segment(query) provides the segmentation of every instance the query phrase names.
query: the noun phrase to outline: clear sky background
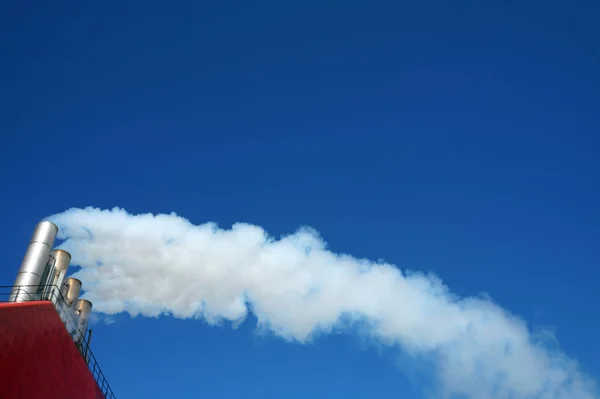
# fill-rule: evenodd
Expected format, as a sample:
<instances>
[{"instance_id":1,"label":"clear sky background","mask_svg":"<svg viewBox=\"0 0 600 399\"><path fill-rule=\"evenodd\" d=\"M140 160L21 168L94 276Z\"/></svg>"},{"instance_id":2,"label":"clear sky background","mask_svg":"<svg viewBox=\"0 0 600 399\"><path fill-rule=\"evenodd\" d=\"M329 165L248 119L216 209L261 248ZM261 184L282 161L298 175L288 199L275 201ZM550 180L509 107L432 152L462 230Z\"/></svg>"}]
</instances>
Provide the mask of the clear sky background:
<instances>
[{"instance_id":1,"label":"clear sky background","mask_svg":"<svg viewBox=\"0 0 600 399\"><path fill-rule=\"evenodd\" d=\"M600 213L600 8L596 1L413 2L347 1L262 2L139 1L13 2L0 10L0 144L2 284L12 284L36 221L74 206L123 207L132 212L176 212L196 223L215 221L225 228L240 220L260 225L276 236L308 224L320 231L332 250L436 273L460 296L488 293L498 304L525 318L533 326L554 328L562 348L596 378L600 377L599 315ZM290 345L276 338L257 336L251 319L238 330L210 327L200 321L122 317L110 325L94 325L93 349L118 398L332 398L421 398L430 382L398 352L378 351L352 334L318 338L311 346Z\"/></svg>"}]
</instances>

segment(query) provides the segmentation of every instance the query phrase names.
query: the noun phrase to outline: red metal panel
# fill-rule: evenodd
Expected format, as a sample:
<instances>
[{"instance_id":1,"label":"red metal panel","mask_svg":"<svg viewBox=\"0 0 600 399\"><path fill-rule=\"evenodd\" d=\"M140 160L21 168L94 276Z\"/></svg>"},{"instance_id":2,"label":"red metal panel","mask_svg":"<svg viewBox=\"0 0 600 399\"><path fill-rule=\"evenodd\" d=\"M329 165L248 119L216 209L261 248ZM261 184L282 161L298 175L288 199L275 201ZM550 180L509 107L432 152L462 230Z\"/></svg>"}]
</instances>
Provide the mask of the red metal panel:
<instances>
[{"instance_id":1,"label":"red metal panel","mask_svg":"<svg viewBox=\"0 0 600 399\"><path fill-rule=\"evenodd\" d=\"M47 399L51 398L72 399L100 399L104 398L89 369L65 328L58 314L51 303L47 301L34 301L21 303L0 303L0 397L4 399Z\"/></svg>"}]
</instances>

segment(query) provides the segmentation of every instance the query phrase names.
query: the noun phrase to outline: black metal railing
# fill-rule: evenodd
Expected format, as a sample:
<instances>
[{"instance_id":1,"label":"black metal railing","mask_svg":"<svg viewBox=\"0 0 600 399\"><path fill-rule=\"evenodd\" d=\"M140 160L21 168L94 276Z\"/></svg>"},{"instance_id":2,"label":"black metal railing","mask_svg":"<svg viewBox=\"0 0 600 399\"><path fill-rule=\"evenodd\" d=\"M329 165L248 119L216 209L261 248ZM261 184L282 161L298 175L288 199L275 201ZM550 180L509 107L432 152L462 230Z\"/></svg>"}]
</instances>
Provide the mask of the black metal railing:
<instances>
[{"instance_id":1,"label":"black metal railing","mask_svg":"<svg viewBox=\"0 0 600 399\"><path fill-rule=\"evenodd\" d=\"M110 387L106 378L101 370L97 361L90 348L90 330L83 331L78 328L78 317L75 313L72 307L70 307L57 286L53 285L24 285L20 286L0 286L0 302L45 301L49 301L53 304L68 332L72 338L76 347L82 356L102 393L106 399L114 399L116 398Z\"/></svg>"}]
</instances>

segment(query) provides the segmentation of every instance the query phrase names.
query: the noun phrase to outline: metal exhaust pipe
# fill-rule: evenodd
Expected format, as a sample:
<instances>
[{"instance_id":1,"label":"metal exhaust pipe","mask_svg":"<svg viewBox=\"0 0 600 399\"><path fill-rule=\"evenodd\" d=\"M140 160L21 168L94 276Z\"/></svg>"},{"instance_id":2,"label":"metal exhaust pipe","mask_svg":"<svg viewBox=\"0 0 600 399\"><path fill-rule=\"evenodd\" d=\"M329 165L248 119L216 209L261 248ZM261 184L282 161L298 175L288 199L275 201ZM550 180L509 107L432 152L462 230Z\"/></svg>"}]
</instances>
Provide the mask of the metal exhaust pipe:
<instances>
[{"instance_id":1,"label":"metal exhaust pipe","mask_svg":"<svg viewBox=\"0 0 600 399\"><path fill-rule=\"evenodd\" d=\"M50 257L54 259L54 264L53 273L49 281L49 299L53 301L57 305L60 298L60 293L63 282L68 269L71 258L71 254L63 250L58 249L51 252Z\"/></svg>"},{"instance_id":2,"label":"metal exhaust pipe","mask_svg":"<svg viewBox=\"0 0 600 399\"><path fill-rule=\"evenodd\" d=\"M73 308L79 296L82 286L82 282L78 279L72 277L64 279L64 280L61 286L61 292L63 299L64 297L65 305L69 308Z\"/></svg>"},{"instance_id":3,"label":"metal exhaust pipe","mask_svg":"<svg viewBox=\"0 0 600 399\"><path fill-rule=\"evenodd\" d=\"M10 296L9 301L20 302L38 299L41 281L43 277L48 263L51 250L58 232L58 227L52 223L47 221L43 221L37 224L18 273Z\"/></svg>"},{"instance_id":4,"label":"metal exhaust pipe","mask_svg":"<svg viewBox=\"0 0 600 399\"><path fill-rule=\"evenodd\" d=\"M77 323L77 327L75 335L74 340L77 344L82 339L83 339L86 333L89 320L89 316L91 312L93 306L91 302L87 300L83 299L78 299L75 305L75 313L78 318Z\"/></svg>"},{"instance_id":5,"label":"metal exhaust pipe","mask_svg":"<svg viewBox=\"0 0 600 399\"><path fill-rule=\"evenodd\" d=\"M74 309L81 290L82 284L80 280L72 277L64 279L60 289L60 296L57 298L56 307L68 330L70 335L74 337L76 333L77 325L77 318L75 317L76 313Z\"/></svg>"}]
</instances>

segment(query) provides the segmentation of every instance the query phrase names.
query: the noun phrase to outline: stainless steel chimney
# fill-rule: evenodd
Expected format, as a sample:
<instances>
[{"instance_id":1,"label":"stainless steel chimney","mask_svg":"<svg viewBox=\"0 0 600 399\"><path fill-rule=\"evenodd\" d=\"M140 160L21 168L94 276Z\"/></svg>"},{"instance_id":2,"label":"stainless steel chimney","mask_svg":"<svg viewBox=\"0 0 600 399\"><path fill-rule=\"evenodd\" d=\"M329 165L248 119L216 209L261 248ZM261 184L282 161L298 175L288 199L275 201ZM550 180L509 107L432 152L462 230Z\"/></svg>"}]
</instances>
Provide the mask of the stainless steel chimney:
<instances>
[{"instance_id":1,"label":"stainless steel chimney","mask_svg":"<svg viewBox=\"0 0 600 399\"><path fill-rule=\"evenodd\" d=\"M71 258L71 254L63 250L58 249L51 252L50 257L54 259L54 264L53 273L49 281L49 290L50 294L49 297L53 302L57 303L60 298L60 292L62 285L64 279L68 269Z\"/></svg>"},{"instance_id":2,"label":"stainless steel chimney","mask_svg":"<svg viewBox=\"0 0 600 399\"><path fill-rule=\"evenodd\" d=\"M80 280L72 277L64 279L60 292L62 298L57 298L57 309L61 318L70 334L73 339L77 336L77 329L78 321L77 314L75 310L75 304L79 296L82 284Z\"/></svg>"},{"instance_id":3,"label":"stainless steel chimney","mask_svg":"<svg viewBox=\"0 0 600 399\"><path fill-rule=\"evenodd\" d=\"M70 278L66 278L63 282L61 286L61 294L65 301L66 306L72 309L79 296L82 285L82 282L78 279L71 277Z\"/></svg>"},{"instance_id":4,"label":"stainless steel chimney","mask_svg":"<svg viewBox=\"0 0 600 399\"><path fill-rule=\"evenodd\" d=\"M40 290L41 279L44 274L52 247L58 231L58 227L49 221L44 221L37 224L15 281L14 286L9 301L21 302L38 299L37 297Z\"/></svg>"},{"instance_id":5,"label":"stainless steel chimney","mask_svg":"<svg viewBox=\"0 0 600 399\"><path fill-rule=\"evenodd\" d=\"M74 340L77 343L84 338L87 328L90 314L93 306L91 302L87 300L83 299L78 299L75 305L75 313L78 319L77 324L77 330L75 335Z\"/></svg>"}]
</instances>

